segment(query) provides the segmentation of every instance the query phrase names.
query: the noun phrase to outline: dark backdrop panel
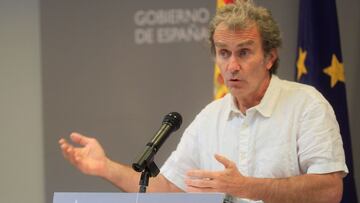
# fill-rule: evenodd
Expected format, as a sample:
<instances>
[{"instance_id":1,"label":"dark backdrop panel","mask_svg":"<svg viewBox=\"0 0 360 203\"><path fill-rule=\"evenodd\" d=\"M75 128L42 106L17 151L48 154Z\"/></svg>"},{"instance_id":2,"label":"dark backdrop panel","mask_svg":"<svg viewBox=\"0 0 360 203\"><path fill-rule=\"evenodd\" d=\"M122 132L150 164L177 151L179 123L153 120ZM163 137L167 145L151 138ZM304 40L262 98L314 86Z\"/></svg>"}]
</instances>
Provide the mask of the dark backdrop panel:
<instances>
[{"instance_id":1,"label":"dark backdrop panel","mask_svg":"<svg viewBox=\"0 0 360 203\"><path fill-rule=\"evenodd\" d=\"M142 26L135 25L134 16L137 11L180 9L204 9L212 15L215 8L214 3L208 0L196 1L169 1L165 0L147 1L90 1L86 0L72 1L41 1L42 44L44 115L46 188L47 202L51 202L53 191L118 191L112 185L101 180L83 175L67 163L62 157L57 142L60 137L67 137L73 130L97 138L103 145L110 158L129 164L141 152L145 145L159 127L164 115L172 111L179 111L184 117L183 127L169 138L155 158L160 166L176 146L184 129L205 104L212 100L212 75L213 63L206 40L183 42L143 44L136 44L134 40L134 30ZM185 28L189 26L206 27L208 22L191 22L173 25L156 25L147 27L155 30L161 27L170 27ZM206 13L202 12L202 19L206 19Z\"/></svg>"}]
</instances>

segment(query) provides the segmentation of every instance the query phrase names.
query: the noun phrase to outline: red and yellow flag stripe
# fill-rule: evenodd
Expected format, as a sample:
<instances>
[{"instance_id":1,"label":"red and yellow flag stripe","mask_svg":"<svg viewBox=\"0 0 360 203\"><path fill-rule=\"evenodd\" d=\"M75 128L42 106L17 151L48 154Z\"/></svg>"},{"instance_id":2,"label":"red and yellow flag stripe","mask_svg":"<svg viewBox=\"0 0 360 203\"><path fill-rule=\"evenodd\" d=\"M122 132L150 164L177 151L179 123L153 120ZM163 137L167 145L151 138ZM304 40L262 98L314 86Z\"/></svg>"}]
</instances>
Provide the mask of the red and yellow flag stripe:
<instances>
[{"instance_id":1,"label":"red and yellow flag stripe","mask_svg":"<svg viewBox=\"0 0 360 203\"><path fill-rule=\"evenodd\" d=\"M214 71L214 99L218 99L223 97L224 96L228 93L228 90L224 83L224 80L221 74L219 67L215 64ZM232 3L235 1L233 0L217 0L217 8L219 8L225 5L226 4Z\"/></svg>"}]
</instances>

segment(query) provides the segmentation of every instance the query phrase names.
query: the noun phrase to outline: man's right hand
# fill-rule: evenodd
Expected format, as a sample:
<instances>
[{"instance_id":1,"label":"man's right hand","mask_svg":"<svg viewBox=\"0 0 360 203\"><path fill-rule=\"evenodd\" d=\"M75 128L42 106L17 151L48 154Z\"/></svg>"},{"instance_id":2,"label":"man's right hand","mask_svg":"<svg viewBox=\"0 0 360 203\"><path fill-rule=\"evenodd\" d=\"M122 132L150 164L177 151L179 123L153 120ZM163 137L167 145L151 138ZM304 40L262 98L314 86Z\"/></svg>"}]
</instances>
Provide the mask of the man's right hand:
<instances>
[{"instance_id":1,"label":"man's right hand","mask_svg":"<svg viewBox=\"0 0 360 203\"><path fill-rule=\"evenodd\" d=\"M77 133L72 133L70 137L73 143L81 146L76 147L68 142L63 138L59 140L60 147L65 158L81 171L86 174L103 177L124 191L129 192L137 192L139 187L140 173L136 172L130 167L110 160L106 155L102 147L96 139L84 136ZM151 178L149 183L148 192L182 192L182 190L166 179L163 175L159 174L157 177Z\"/></svg>"},{"instance_id":2,"label":"man's right hand","mask_svg":"<svg viewBox=\"0 0 360 203\"><path fill-rule=\"evenodd\" d=\"M70 136L71 141L76 144L81 146L77 147L71 144L64 139L63 138L59 140L60 147L65 158L70 162L77 168L82 172L86 174L104 177L108 168L108 164L110 160L107 157L102 147L96 139L84 136L78 133L72 133Z\"/></svg>"}]
</instances>

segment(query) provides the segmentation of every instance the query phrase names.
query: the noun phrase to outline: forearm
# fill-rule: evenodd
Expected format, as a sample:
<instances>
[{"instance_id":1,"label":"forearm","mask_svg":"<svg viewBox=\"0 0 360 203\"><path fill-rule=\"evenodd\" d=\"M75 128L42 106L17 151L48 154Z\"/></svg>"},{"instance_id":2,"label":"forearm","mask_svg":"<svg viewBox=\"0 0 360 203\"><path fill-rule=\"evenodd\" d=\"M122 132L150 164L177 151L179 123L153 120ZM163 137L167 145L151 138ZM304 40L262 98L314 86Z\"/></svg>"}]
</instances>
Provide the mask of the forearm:
<instances>
[{"instance_id":1,"label":"forearm","mask_svg":"<svg viewBox=\"0 0 360 203\"><path fill-rule=\"evenodd\" d=\"M311 174L287 178L275 179L249 178L246 184L246 190L245 195L250 199L260 199L267 203L270 202L285 202L289 203L294 202L305 202L320 203L324 202L328 203L335 202L340 202L342 195L342 178L339 173L329 174L319 175Z\"/></svg>"},{"instance_id":2,"label":"forearm","mask_svg":"<svg viewBox=\"0 0 360 203\"><path fill-rule=\"evenodd\" d=\"M138 181L135 180L139 180L139 174L126 165L120 164L108 159L103 171L99 174L99 176L107 180L123 191L128 192L136 192L138 187Z\"/></svg>"},{"instance_id":3,"label":"forearm","mask_svg":"<svg viewBox=\"0 0 360 203\"><path fill-rule=\"evenodd\" d=\"M84 136L77 133L72 133L70 137L74 143L82 145L82 147L75 147L67 142L65 139L60 139L59 142L64 157L78 169L85 174L101 177L107 180L125 192L135 192L139 191L139 185L140 173L136 172L128 166L110 160L106 155L103 149L96 139ZM149 180L149 186L146 191L153 192L180 192L182 191L169 181L163 176L160 173L158 176Z\"/></svg>"},{"instance_id":4,"label":"forearm","mask_svg":"<svg viewBox=\"0 0 360 203\"><path fill-rule=\"evenodd\" d=\"M139 192L139 182L141 174L133 170L131 167L108 160L108 163L106 169L101 176L122 190L126 192ZM156 177L151 177L149 180L149 185L147 188L147 192L180 192L182 191L170 182L163 176L160 174Z\"/></svg>"}]
</instances>

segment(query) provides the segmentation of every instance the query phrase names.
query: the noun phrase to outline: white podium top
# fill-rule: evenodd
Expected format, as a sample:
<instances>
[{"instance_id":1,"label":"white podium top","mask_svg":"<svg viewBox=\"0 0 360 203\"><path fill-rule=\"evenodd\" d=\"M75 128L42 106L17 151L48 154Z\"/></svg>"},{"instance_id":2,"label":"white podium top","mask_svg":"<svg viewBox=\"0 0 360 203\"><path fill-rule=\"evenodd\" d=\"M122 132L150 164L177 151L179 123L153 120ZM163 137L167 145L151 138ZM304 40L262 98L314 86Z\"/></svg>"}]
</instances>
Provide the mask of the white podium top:
<instances>
[{"instance_id":1,"label":"white podium top","mask_svg":"<svg viewBox=\"0 0 360 203\"><path fill-rule=\"evenodd\" d=\"M223 203L224 194L220 193L71 193L54 192L53 203Z\"/></svg>"}]
</instances>

